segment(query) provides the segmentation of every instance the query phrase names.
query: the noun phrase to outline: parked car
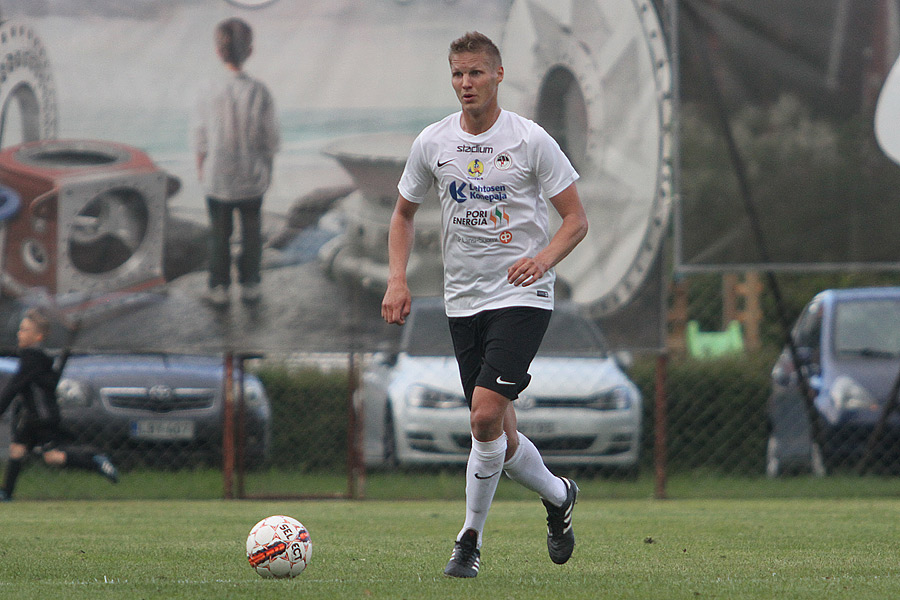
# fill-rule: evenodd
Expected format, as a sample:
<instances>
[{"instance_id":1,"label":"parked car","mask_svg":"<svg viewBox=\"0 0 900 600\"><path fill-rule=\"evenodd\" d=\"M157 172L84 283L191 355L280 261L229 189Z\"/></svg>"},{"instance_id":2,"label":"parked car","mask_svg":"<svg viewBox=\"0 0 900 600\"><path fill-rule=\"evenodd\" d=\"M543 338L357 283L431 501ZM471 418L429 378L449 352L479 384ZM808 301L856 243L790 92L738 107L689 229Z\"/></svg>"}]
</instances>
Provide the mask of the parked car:
<instances>
[{"instance_id":1,"label":"parked car","mask_svg":"<svg viewBox=\"0 0 900 600\"><path fill-rule=\"evenodd\" d=\"M641 434L642 400L640 393L607 350L598 328L572 304L558 302L542 345L529 370L533 380L516 401L518 428L534 442L549 465L608 467L636 474ZM403 330L398 351L377 354L363 373L360 395L364 413L364 459L368 466L416 465L466 463L471 443L469 417L441 299L414 299L411 313Z\"/></svg>"},{"instance_id":2,"label":"parked car","mask_svg":"<svg viewBox=\"0 0 900 600\"><path fill-rule=\"evenodd\" d=\"M102 354L98 355L73 355L68 361L56 391L64 428L76 436L76 442L98 446L120 463L175 468L202 461L216 463L221 457L223 422L224 392L223 363L220 357L176 354ZM247 373L244 377L245 433L245 455L248 465L257 465L267 458L271 442L271 413L266 391L256 376ZM18 366L17 358L0 358L0 386L4 385ZM0 424L0 447L6 453L9 441L9 410Z\"/></svg>"},{"instance_id":3,"label":"parked car","mask_svg":"<svg viewBox=\"0 0 900 600\"><path fill-rule=\"evenodd\" d=\"M900 370L900 287L880 287L823 291L815 296L803 310L792 330L793 341L814 397L815 412L821 428L822 446L814 443L805 402L801 393L798 374L787 347L781 354L772 370L772 389L768 409L770 432L766 453L766 472L770 478L798 467L822 475L830 468L841 466L856 467L864 454L875 426L882 414ZM884 435L873 456L886 466L900 458L900 412L894 410L887 420Z\"/></svg>"}]
</instances>

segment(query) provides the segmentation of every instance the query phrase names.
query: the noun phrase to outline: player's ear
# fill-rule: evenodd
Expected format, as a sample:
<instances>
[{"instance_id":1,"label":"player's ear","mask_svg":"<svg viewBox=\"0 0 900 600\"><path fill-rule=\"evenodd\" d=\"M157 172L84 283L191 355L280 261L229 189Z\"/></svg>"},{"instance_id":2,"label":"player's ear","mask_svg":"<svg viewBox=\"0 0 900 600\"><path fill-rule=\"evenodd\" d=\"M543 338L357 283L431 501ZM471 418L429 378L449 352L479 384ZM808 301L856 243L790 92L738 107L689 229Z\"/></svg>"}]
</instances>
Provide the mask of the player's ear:
<instances>
[{"instance_id":1,"label":"player's ear","mask_svg":"<svg viewBox=\"0 0 900 600\"><path fill-rule=\"evenodd\" d=\"M504 69L502 65L497 68L497 79L498 83L502 82L504 74Z\"/></svg>"}]
</instances>

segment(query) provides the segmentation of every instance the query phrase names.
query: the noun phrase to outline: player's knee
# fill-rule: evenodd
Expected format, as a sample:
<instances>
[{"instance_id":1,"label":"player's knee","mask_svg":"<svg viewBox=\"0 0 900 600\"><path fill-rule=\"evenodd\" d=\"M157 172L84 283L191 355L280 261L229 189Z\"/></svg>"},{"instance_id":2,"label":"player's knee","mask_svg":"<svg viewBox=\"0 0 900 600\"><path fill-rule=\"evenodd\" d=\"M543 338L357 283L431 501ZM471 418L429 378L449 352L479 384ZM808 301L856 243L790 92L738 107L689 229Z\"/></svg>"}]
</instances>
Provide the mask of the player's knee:
<instances>
[{"instance_id":1,"label":"player's knee","mask_svg":"<svg viewBox=\"0 0 900 600\"><path fill-rule=\"evenodd\" d=\"M9 447L9 455L10 459L15 460L20 460L24 458L28 449L24 445L12 443Z\"/></svg>"},{"instance_id":2,"label":"player's knee","mask_svg":"<svg viewBox=\"0 0 900 600\"><path fill-rule=\"evenodd\" d=\"M490 441L499 437L503 432L503 417L505 413L505 407L498 406L497 403L489 402L474 402L472 410L470 414L470 423L472 432L476 439L483 441ZM508 404L508 400L503 400Z\"/></svg>"},{"instance_id":3,"label":"player's knee","mask_svg":"<svg viewBox=\"0 0 900 600\"><path fill-rule=\"evenodd\" d=\"M65 453L59 450L49 450L43 454L43 458L46 464L53 466L61 466L65 464L66 457Z\"/></svg>"}]
</instances>

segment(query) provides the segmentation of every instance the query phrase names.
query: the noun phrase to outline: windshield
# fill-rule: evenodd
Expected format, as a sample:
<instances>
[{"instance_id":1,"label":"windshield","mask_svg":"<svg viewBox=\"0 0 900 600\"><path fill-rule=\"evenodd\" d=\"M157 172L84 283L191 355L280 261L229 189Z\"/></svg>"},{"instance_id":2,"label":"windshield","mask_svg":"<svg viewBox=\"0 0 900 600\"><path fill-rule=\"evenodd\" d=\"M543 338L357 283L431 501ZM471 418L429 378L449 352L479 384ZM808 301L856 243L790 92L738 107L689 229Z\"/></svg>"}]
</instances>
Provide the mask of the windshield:
<instances>
[{"instance_id":1,"label":"windshield","mask_svg":"<svg viewBox=\"0 0 900 600\"><path fill-rule=\"evenodd\" d=\"M852 354L860 356L890 358L900 356L900 300L895 299L887 300L865 300L843 301L837 304L835 312L834 339L834 352L840 354Z\"/></svg>"},{"instance_id":2,"label":"windshield","mask_svg":"<svg viewBox=\"0 0 900 600\"><path fill-rule=\"evenodd\" d=\"M579 356L602 357L606 356L606 349L602 339L594 325L577 314L561 310L555 310L537 356ZM447 320L442 307L423 307L416 310L408 325L409 329L405 331L404 350L409 354L415 356L454 356Z\"/></svg>"}]
</instances>

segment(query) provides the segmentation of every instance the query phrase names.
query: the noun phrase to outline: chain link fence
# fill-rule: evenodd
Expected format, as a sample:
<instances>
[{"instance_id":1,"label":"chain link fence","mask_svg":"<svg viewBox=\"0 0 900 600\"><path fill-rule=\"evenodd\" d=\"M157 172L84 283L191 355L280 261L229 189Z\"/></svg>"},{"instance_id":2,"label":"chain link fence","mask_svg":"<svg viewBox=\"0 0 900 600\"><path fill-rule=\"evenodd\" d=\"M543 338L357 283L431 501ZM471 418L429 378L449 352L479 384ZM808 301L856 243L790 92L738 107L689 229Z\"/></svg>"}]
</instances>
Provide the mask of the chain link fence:
<instances>
[{"instance_id":1,"label":"chain link fence","mask_svg":"<svg viewBox=\"0 0 900 600\"><path fill-rule=\"evenodd\" d=\"M73 443L107 452L125 474L147 471L222 471L227 497L365 497L367 475L462 472L469 448L468 409L453 388L458 375L452 354L417 349L416 344L439 347L447 343L444 318L426 315L346 350L296 354L246 355L96 354L71 357L57 392L65 424L75 437ZM818 431L810 425L808 406L796 388L797 375L783 353L785 338L770 294L757 273L687 275L672 279L668 301L669 336L665 355L613 353L614 360L605 365L577 356L586 326L580 321L547 335L545 347L568 346L571 353L537 358L531 371L534 379L516 403L520 430L534 441L553 470L577 472L580 477L611 477L645 486L661 473L666 476L763 478L809 474L820 475L895 474L900 464L893 412L887 393L870 397L867 423L838 430L819 412ZM779 275L790 323L809 313L808 302L822 289L890 285L894 274ZM590 375L609 381L585 395L574 384ZM417 383L396 391L411 369L436 383L431 387ZM877 356L892 383L899 368L895 359ZM814 389L821 385L811 359L802 371ZM396 333L425 327L422 340L398 339ZM867 396L851 385L842 392L850 403ZM553 318L561 324L579 314L558 310ZM9 376L16 362L0 358L0 371ZM379 398L402 402L402 407L372 401ZM796 338L802 355L811 344ZM9 435L8 412L0 434ZM730 331L732 321L739 324L738 335ZM873 436L883 415L885 425Z\"/></svg>"}]
</instances>

